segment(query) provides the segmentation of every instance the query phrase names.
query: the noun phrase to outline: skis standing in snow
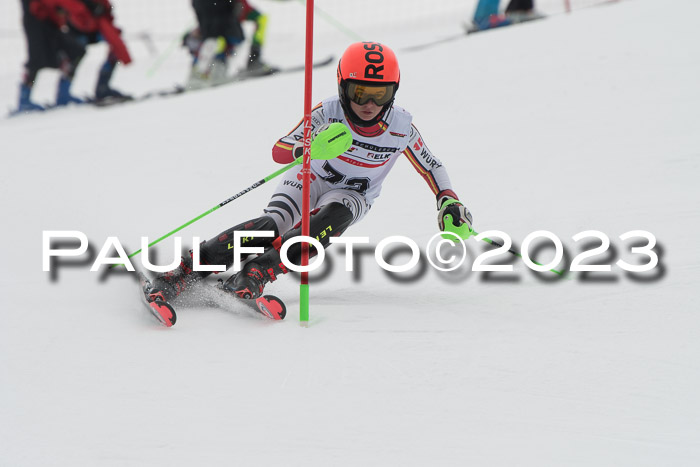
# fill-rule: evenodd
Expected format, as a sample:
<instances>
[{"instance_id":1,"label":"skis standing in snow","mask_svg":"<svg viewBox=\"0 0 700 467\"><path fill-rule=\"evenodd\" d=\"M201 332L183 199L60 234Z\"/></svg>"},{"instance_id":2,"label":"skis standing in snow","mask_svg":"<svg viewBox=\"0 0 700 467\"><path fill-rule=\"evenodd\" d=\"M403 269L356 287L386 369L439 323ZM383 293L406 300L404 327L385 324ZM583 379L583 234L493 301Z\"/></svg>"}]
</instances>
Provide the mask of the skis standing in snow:
<instances>
[{"instance_id":1,"label":"skis standing in snow","mask_svg":"<svg viewBox=\"0 0 700 467\"><path fill-rule=\"evenodd\" d=\"M121 37L121 31L115 26L110 0L22 0L23 10L23 25L27 39L28 53L24 76L20 88L19 102L17 112L40 111L45 108L30 99L32 87L39 71L44 68L55 68L61 71L56 100L56 106L64 106L71 103L84 102L70 93L71 84L77 68L86 51L86 45L105 40L110 46L110 51L107 59L100 70L95 95L96 101L109 100L123 100L129 97L111 88L109 84L117 63L129 64L131 60L129 53Z\"/></svg>"},{"instance_id":2,"label":"skis standing in snow","mask_svg":"<svg viewBox=\"0 0 700 467\"><path fill-rule=\"evenodd\" d=\"M453 192L446 168L430 151L412 121L411 113L393 104L400 82L399 65L394 53L388 46L375 42L354 43L345 51L338 65L338 95L323 100L312 112L313 130L318 132L334 121L346 123L352 132L353 143L346 152L331 160L311 160L311 197L310 236L318 239L324 248L328 246L330 237L340 235L350 226L365 217L380 192L382 183L400 156L405 156L427 183L437 200L439 228L444 231L443 219L450 214L456 227L465 224L471 228L472 216ZM245 263L242 270L224 283L223 288L241 298L249 299L262 296L265 285L288 271L280 259L279 250L286 240L300 235L302 196L300 167L288 171L280 182L261 216L241 223L202 243L200 251L201 264L233 266L232 250L242 245L234 245L234 231L274 231L275 237L248 236L240 241L247 247L262 247L266 250L258 256L240 255ZM191 257L184 257L179 267L156 277L152 282L151 294L167 301L186 291L210 273L193 270ZM300 125L278 141L271 150L275 162L286 164L301 156L304 125ZM296 243L286 252L290 261L299 265L301 256L301 243ZM309 254L316 253L312 246Z\"/></svg>"}]
</instances>

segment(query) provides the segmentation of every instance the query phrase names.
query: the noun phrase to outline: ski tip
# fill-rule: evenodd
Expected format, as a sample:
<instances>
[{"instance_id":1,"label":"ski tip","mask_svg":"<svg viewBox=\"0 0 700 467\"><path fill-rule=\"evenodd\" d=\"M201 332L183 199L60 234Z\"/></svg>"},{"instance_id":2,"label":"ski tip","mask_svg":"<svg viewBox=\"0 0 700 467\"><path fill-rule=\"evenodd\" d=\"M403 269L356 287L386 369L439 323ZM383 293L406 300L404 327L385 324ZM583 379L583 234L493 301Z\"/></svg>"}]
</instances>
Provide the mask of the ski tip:
<instances>
[{"instance_id":1,"label":"ski tip","mask_svg":"<svg viewBox=\"0 0 700 467\"><path fill-rule=\"evenodd\" d=\"M286 305L278 298L271 295L265 295L256 299L256 304L260 312L266 316L274 320L283 320L286 315Z\"/></svg>"},{"instance_id":2,"label":"ski tip","mask_svg":"<svg viewBox=\"0 0 700 467\"><path fill-rule=\"evenodd\" d=\"M154 315L163 325L167 327L171 327L175 324L177 319L176 314L172 306L165 302L158 300L149 303L149 307Z\"/></svg>"}]
</instances>

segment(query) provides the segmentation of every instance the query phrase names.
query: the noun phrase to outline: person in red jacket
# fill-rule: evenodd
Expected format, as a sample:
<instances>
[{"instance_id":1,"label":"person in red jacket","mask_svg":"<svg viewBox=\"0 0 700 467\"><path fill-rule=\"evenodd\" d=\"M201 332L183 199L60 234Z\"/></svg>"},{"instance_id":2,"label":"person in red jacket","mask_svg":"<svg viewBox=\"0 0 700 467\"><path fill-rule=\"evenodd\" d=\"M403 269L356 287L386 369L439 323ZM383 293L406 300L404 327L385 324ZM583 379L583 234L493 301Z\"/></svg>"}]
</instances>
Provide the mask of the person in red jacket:
<instances>
[{"instance_id":1,"label":"person in red jacket","mask_svg":"<svg viewBox=\"0 0 700 467\"><path fill-rule=\"evenodd\" d=\"M86 46L104 40L110 45L109 54L99 73L95 94L97 101L126 100L130 98L110 87L109 83L117 63L127 64L131 62L131 57L121 37L121 31L115 26L110 0L22 0L23 8L23 24L27 38L28 54L24 75L20 88L19 106L18 111L23 112L45 109L30 100L31 90L40 69L52 68L61 70L56 99L56 106L83 102L69 92L75 72L86 51Z\"/></svg>"}]
</instances>

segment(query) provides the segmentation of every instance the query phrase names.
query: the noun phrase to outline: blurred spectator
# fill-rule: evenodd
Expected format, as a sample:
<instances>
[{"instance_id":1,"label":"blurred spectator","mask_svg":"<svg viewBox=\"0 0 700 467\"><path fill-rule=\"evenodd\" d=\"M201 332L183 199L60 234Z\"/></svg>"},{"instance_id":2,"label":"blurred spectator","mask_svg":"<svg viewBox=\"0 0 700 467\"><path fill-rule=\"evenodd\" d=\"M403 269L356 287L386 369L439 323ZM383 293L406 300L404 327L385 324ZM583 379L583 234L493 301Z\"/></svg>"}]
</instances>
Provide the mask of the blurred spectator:
<instances>
[{"instance_id":1,"label":"blurred spectator","mask_svg":"<svg viewBox=\"0 0 700 467\"><path fill-rule=\"evenodd\" d=\"M542 18L544 16L534 11L534 0L510 0L505 10L505 14L501 14L499 11L500 0L480 0L476 7L472 23L467 29L468 33L505 26L516 23Z\"/></svg>"},{"instance_id":2,"label":"blurred spectator","mask_svg":"<svg viewBox=\"0 0 700 467\"><path fill-rule=\"evenodd\" d=\"M531 13L534 9L534 0L510 0L510 1L505 11L507 15L511 13Z\"/></svg>"},{"instance_id":3,"label":"blurred spectator","mask_svg":"<svg viewBox=\"0 0 700 467\"><path fill-rule=\"evenodd\" d=\"M505 13L506 18L513 22L520 22L535 19L542 18L543 16L535 11L534 6L534 0L511 0L506 8Z\"/></svg>"},{"instance_id":4,"label":"blurred spectator","mask_svg":"<svg viewBox=\"0 0 700 467\"><path fill-rule=\"evenodd\" d=\"M236 46L244 41L242 21L253 21L255 25L247 66L247 72L257 75L273 74L277 69L268 65L261 60L261 53L266 31L267 16L253 7L245 0L193 0L192 2L198 22L198 27L186 34L183 39L183 45L188 48L193 57L193 63L187 87L196 88L219 84L227 80L228 58L234 54Z\"/></svg>"},{"instance_id":5,"label":"blurred spectator","mask_svg":"<svg viewBox=\"0 0 700 467\"><path fill-rule=\"evenodd\" d=\"M268 18L266 14L262 13L253 7L245 0L240 0L241 10L238 17L240 22L247 21L253 21L255 28L251 43L247 67L248 71L260 74L268 74L278 70L261 61L261 55L262 47L265 41L266 27Z\"/></svg>"},{"instance_id":6,"label":"blurred spectator","mask_svg":"<svg viewBox=\"0 0 700 467\"><path fill-rule=\"evenodd\" d=\"M126 100L131 98L111 88L109 84L115 67L118 62L128 64L131 60L129 53L121 37L121 31L114 26L111 5L108 0L22 0L23 10L23 25L27 39L28 55L20 91L18 112L45 110L42 106L31 101L30 95L38 73L42 68L54 68L60 70L61 76L59 80L56 101L56 106L62 106L72 103L84 102L70 93L70 89L74 75L88 45L104 40L110 45L109 54L99 73L95 94L96 101Z\"/></svg>"}]
</instances>

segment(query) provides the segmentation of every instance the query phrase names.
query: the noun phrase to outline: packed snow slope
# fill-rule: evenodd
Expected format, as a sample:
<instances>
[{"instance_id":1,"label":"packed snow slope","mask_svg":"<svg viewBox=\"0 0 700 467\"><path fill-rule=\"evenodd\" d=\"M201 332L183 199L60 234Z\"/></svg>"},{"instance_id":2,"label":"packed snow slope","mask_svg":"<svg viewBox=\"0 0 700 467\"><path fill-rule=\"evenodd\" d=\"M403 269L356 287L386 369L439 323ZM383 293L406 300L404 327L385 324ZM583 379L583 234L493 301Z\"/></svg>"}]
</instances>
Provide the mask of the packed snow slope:
<instances>
[{"instance_id":1,"label":"packed snow slope","mask_svg":"<svg viewBox=\"0 0 700 467\"><path fill-rule=\"evenodd\" d=\"M473 213L477 231L506 231L518 247L529 233L548 229L563 241L570 259L600 242L571 239L576 233L596 229L611 238L612 249L586 262L613 265L610 273L574 274L561 281L552 273L536 274L507 255L488 261L515 264L513 273L470 272L470 266L487 244L470 239L468 261L455 272L440 275L430 266L391 277L375 263L371 247L392 234L410 237L423 249L436 230L434 196L407 161L399 161L367 219L347 231L348 236L368 236L371 242L353 272L345 272L343 249L328 252L334 268L311 284L311 324L305 329L298 322L298 281L286 275L268 289L288 301L287 320L276 323L251 314L237 304L220 307L198 302L180 306L177 326L166 330L140 307L133 275L92 273L90 259L42 272L42 231L75 229L88 235L93 259L109 236L116 236L129 252L139 248L140 236L158 237L278 169L269 156L273 143L302 117L303 74L290 74L169 98L104 109L81 107L0 121L3 260L0 278L0 466L34 466L429 465L452 466L695 466L700 464L700 318L698 314L700 131L699 3L680 0L670 9L653 0L634 0L453 40L423 50L398 52L403 74L397 102L411 112L428 145L447 167L456 191ZM272 181L180 232L186 246L259 214L275 187ZM626 274L614 262L646 263L619 235L642 229L656 236L659 265L648 273ZM335 71L333 65L314 72L314 102L336 92ZM174 258L170 239L156 248L161 264ZM339 56L348 40L318 45ZM538 257L544 263L553 257L553 250L545 247ZM377 38L391 44L392 32L383 29ZM402 253L391 260L399 265L409 257Z\"/></svg>"}]
</instances>

